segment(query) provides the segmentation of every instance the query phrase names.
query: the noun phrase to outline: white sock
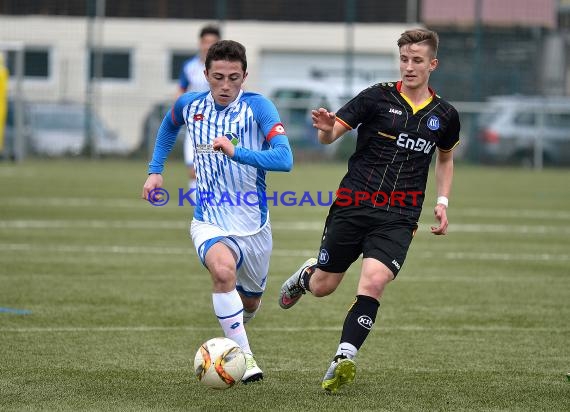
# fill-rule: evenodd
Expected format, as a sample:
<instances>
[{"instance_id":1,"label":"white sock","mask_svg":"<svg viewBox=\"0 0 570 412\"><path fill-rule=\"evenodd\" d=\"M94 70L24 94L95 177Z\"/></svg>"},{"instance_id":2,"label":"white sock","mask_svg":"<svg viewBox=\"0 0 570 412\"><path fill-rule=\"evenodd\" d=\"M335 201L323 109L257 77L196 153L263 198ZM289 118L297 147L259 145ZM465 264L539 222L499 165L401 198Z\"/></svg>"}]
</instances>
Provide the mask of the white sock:
<instances>
[{"instance_id":1,"label":"white sock","mask_svg":"<svg viewBox=\"0 0 570 412\"><path fill-rule=\"evenodd\" d=\"M346 342L343 342L339 344L336 355L343 355L347 357L349 359L354 359L356 355L358 350L355 346L351 344Z\"/></svg>"},{"instance_id":2,"label":"white sock","mask_svg":"<svg viewBox=\"0 0 570 412\"><path fill-rule=\"evenodd\" d=\"M243 311L243 304L237 290L225 293L213 293L212 297L213 301L214 311L219 321L225 336L233 340L248 354L252 354L244 326Z\"/></svg>"}]
</instances>

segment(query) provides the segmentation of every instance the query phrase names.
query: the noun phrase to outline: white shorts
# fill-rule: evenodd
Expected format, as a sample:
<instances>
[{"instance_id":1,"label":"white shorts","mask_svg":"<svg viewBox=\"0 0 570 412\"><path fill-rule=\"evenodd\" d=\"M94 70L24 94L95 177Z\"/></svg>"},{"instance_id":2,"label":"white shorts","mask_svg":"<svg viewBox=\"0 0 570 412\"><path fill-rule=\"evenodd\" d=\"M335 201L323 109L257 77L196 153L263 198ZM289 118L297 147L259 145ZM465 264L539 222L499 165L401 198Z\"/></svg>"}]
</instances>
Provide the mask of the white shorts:
<instances>
[{"instance_id":1,"label":"white shorts","mask_svg":"<svg viewBox=\"0 0 570 412\"><path fill-rule=\"evenodd\" d=\"M204 265L206 253L218 241L229 247L237 257L237 279L236 290L246 296L261 296L265 290L269 268L269 264L272 247L272 234L270 221L258 232L251 235L242 236L229 234L217 226L193 219L190 226L190 233L198 255Z\"/></svg>"},{"instance_id":2,"label":"white shorts","mask_svg":"<svg viewBox=\"0 0 570 412\"><path fill-rule=\"evenodd\" d=\"M188 130L186 130L186 131L183 148L184 154L184 161L187 167L188 166L192 166L194 163L194 146L191 138L190 137Z\"/></svg>"}]
</instances>

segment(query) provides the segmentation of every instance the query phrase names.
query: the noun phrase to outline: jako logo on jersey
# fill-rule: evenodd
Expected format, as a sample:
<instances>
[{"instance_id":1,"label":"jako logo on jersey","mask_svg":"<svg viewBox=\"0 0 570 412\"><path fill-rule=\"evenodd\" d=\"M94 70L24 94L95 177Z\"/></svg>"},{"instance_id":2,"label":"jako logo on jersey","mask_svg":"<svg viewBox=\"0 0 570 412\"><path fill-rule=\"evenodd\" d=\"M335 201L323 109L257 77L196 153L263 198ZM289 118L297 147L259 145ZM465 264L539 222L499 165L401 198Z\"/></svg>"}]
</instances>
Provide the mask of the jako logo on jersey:
<instances>
[{"instance_id":1,"label":"jako logo on jersey","mask_svg":"<svg viewBox=\"0 0 570 412\"><path fill-rule=\"evenodd\" d=\"M439 118L433 115L427 120L427 126L430 130L435 131L439 129Z\"/></svg>"},{"instance_id":2,"label":"jako logo on jersey","mask_svg":"<svg viewBox=\"0 0 570 412\"><path fill-rule=\"evenodd\" d=\"M432 148L434 147L435 143L431 143L422 138L418 138L414 140L414 139L410 137L405 133L401 133L398 137L396 142L398 146L408 149L429 154Z\"/></svg>"},{"instance_id":3,"label":"jako logo on jersey","mask_svg":"<svg viewBox=\"0 0 570 412\"><path fill-rule=\"evenodd\" d=\"M324 264L328 263L329 259L329 254L327 250L322 248L319 254L319 262L320 264Z\"/></svg>"},{"instance_id":4,"label":"jako logo on jersey","mask_svg":"<svg viewBox=\"0 0 570 412\"><path fill-rule=\"evenodd\" d=\"M202 121L204 119L204 115L202 114L196 114L193 116L193 120L196 121Z\"/></svg>"},{"instance_id":5,"label":"jako logo on jersey","mask_svg":"<svg viewBox=\"0 0 570 412\"><path fill-rule=\"evenodd\" d=\"M371 330L373 323L372 319L367 315L361 315L358 319L357 321L359 325L366 329Z\"/></svg>"},{"instance_id":6,"label":"jako logo on jersey","mask_svg":"<svg viewBox=\"0 0 570 412\"><path fill-rule=\"evenodd\" d=\"M395 108L390 108L389 111L389 113L393 113L395 114L402 115L403 112L401 110L393 109Z\"/></svg>"},{"instance_id":7,"label":"jako logo on jersey","mask_svg":"<svg viewBox=\"0 0 570 412\"><path fill-rule=\"evenodd\" d=\"M391 263L399 270L400 268L400 264L395 260L394 259Z\"/></svg>"}]
</instances>

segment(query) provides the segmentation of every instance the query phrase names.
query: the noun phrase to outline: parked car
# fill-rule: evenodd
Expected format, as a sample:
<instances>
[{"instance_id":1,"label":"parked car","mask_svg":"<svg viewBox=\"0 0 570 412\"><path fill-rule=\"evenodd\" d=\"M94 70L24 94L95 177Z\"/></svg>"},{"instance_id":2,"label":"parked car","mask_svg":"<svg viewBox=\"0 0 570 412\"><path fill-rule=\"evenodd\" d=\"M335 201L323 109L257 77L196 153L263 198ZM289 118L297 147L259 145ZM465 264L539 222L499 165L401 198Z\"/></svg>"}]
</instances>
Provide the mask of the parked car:
<instances>
[{"instance_id":1,"label":"parked car","mask_svg":"<svg viewBox=\"0 0 570 412\"><path fill-rule=\"evenodd\" d=\"M336 111L354 96L370 85L359 83L353 85L350 93L346 93L346 88L343 81L297 80L282 80L272 84L268 92L268 96L275 104L279 112L292 146L294 149L309 150L314 149L327 155L332 156L344 150L340 141L330 145L319 145L317 137L317 131L312 125L311 110L322 107L332 111ZM355 144L354 139L346 139L348 147L348 152L352 153Z\"/></svg>"},{"instance_id":2,"label":"parked car","mask_svg":"<svg viewBox=\"0 0 570 412\"><path fill-rule=\"evenodd\" d=\"M555 98L520 96L497 96L489 99L488 109L480 117L478 121L478 134L480 149L480 160L486 163L501 164L521 164L530 166L534 164L534 154L535 148L540 148L535 139L540 139L543 155L543 164L559 165L570 164L570 98Z\"/></svg>"},{"instance_id":3,"label":"parked car","mask_svg":"<svg viewBox=\"0 0 570 412\"><path fill-rule=\"evenodd\" d=\"M160 126L165 115L171 107L174 101L160 101L153 104L151 108L144 119L142 127L142 133L139 146L136 152L145 157L150 157L152 154L157 133ZM181 126L178 136L176 145L174 149L171 158L177 156L181 156L183 141L185 134L185 128Z\"/></svg>"},{"instance_id":4,"label":"parked car","mask_svg":"<svg viewBox=\"0 0 570 412\"><path fill-rule=\"evenodd\" d=\"M27 103L27 109L29 116L30 131L29 144L29 150L36 154L52 156L73 155L78 155L84 150L87 142L86 134L86 108L84 104L76 103ZM95 153L101 155L127 155L130 151L130 146L119 138L116 133L110 130L95 113L91 113L91 118L93 130L93 145Z\"/></svg>"}]
</instances>

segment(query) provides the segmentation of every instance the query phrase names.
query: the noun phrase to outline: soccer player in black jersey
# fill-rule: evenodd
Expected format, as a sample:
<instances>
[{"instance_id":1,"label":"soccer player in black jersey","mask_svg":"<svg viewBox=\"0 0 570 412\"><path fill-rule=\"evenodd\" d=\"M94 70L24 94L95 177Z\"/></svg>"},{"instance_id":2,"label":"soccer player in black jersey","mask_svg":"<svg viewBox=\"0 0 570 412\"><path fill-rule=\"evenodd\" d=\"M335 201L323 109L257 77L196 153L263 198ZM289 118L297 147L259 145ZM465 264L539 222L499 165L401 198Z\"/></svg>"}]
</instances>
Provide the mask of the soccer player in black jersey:
<instances>
[{"instance_id":1,"label":"soccer player in black jersey","mask_svg":"<svg viewBox=\"0 0 570 412\"><path fill-rule=\"evenodd\" d=\"M458 114L454 107L439 97L428 85L430 73L437 68L438 34L425 28L405 31L398 40L401 80L393 83L380 83L365 89L335 113L322 108L312 111L313 126L318 129L318 140L324 144L332 143L349 130L357 128L357 143L355 152L349 159L347 172L340 184L335 203L331 206L325 225L318 259L311 258L282 285L279 301L281 308L291 308L307 290L317 297L329 295L337 288L350 265L362 254L362 266L356 297L346 316L337 352L322 381L322 388L333 393L342 385L353 382L356 370L354 359L373 326L386 285L396 277L404 262L410 244L415 233L423 202L429 167L433 154L437 152L435 170L438 195L434 211L438 225L430 228L434 235L446 235L448 224L446 213L453 175L453 148L458 144L460 127Z\"/></svg>"}]
</instances>

